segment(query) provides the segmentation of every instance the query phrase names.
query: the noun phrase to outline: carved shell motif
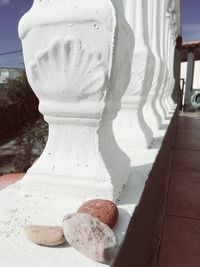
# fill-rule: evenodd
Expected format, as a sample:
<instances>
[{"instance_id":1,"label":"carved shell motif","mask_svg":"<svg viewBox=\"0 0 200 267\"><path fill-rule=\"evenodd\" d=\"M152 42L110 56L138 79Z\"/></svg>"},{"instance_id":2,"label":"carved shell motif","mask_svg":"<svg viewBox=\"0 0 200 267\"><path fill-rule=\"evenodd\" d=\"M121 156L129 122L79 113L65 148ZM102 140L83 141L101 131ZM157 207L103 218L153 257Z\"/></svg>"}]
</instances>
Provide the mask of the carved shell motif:
<instances>
[{"instance_id":1,"label":"carved shell motif","mask_svg":"<svg viewBox=\"0 0 200 267\"><path fill-rule=\"evenodd\" d=\"M28 69L28 75L30 83L37 96L41 99L51 99L55 101L80 101L87 98L98 101L103 98L105 78L105 68L100 55L95 52L89 52L84 49L80 40L73 38L64 38L66 39L56 38L51 40L47 49L38 52L35 57L34 61L30 62Z\"/></svg>"}]
</instances>

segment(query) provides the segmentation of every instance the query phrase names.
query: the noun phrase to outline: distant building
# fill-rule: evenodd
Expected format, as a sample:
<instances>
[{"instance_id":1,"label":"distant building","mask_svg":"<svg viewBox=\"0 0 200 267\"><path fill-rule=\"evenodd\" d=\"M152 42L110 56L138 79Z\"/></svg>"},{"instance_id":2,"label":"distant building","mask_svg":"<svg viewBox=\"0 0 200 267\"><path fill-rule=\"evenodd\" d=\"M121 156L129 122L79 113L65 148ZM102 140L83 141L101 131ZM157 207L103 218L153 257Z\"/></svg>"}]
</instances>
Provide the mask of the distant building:
<instances>
[{"instance_id":1,"label":"distant building","mask_svg":"<svg viewBox=\"0 0 200 267\"><path fill-rule=\"evenodd\" d=\"M6 84L8 83L8 79L12 80L16 79L16 78L21 76L23 71L22 69L8 68L0 68L0 84Z\"/></svg>"}]
</instances>

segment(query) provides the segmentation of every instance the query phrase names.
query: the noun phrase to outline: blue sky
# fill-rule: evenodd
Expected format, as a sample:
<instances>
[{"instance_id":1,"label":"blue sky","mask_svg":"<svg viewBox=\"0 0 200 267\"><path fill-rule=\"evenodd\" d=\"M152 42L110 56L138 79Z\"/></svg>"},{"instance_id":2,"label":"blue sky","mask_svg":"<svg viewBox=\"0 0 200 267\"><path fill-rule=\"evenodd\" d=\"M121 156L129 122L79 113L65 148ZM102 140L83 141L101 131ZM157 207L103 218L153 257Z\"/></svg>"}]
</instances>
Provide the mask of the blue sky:
<instances>
[{"instance_id":1,"label":"blue sky","mask_svg":"<svg viewBox=\"0 0 200 267\"><path fill-rule=\"evenodd\" d=\"M32 6L33 0L0 0L0 54L6 52L20 50L21 48L21 43L18 37L17 29L19 20L22 15ZM189 41L196 40L200 40L200 0L182 0L182 34L184 42ZM21 53L3 56L0 55L0 67L23 67L23 58ZM97 0L95 1L101 1Z\"/></svg>"},{"instance_id":2,"label":"blue sky","mask_svg":"<svg viewBox=\"0 0 200 267\"><path fill-rule=\"evenodd\" d=\"M182 0L182 6L181 10L182 20L182 33L183 41L185 42L187 41L200 40L200 0Z\"/></svg>"},{"instance_id":3,"label":"blue sky","mask_svg":"<svg viewBox=\"0 0 200 267\"><path fill-rule=\"evenodd\" d=\"M18 37L18 23L23 14L28 10L29 10L33 2L33 0L0 0L0 54L6 52L18 50L22 49L21 48L21 43ZM3 56L0 56L0 66L11 67L23 67L23 58L21 53L17 54Z\"/></svg>"}]
</instances>

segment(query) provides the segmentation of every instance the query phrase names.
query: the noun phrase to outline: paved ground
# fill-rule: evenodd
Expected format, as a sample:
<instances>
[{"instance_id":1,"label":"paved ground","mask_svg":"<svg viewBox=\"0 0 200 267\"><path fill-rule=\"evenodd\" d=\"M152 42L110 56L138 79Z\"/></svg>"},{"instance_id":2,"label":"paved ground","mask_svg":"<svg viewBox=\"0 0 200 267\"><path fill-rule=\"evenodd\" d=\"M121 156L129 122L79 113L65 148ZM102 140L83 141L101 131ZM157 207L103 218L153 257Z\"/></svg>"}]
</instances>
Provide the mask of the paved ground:
<instances>
[{"instance_id":1,"label":"paved ground","mask_svg":"<svg viewBox=\"0 0 200 267\"><path fill-rule=\"evenodd\" d=\"M185 113L180 115L173 162L170 181L169 192L165 217L165 223L159 259L158 263L158 267L200 267L200 113Z\"/></svg>"}]
</instances>

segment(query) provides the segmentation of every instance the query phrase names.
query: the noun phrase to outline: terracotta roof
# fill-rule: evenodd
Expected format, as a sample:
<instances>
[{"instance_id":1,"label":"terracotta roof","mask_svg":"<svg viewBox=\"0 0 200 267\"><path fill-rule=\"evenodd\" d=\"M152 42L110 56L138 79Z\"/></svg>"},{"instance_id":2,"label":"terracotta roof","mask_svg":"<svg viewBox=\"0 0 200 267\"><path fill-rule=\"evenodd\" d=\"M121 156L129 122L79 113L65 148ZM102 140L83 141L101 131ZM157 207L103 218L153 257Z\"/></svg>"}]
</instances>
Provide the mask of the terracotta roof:
<instances>
[{"instance_id":1,"label":"terracotta roof","mask_svg":"<svg viewBox=\"0 0 200 267\"><path fill-rule=\"evenodd\" d=\"M182 48L185 49L193 49L199 47L200 47L200 41L195 41L191 42L183 43L183 44Z\"/></svg>"},{"instance_id":2,"label":"terracotta roof","mask_svg":"<svg viewBox=\"0 0 200 267\"><path fill-rule=\"evenodd\" d=\"M198 41L186 42L188 43L183 43L182 48L182 62L185 61L187 61L188 53L188 52L193 51L195 52L195 60L200 60L200 40L196 40Z\"/></svg>"}]
</instances>

